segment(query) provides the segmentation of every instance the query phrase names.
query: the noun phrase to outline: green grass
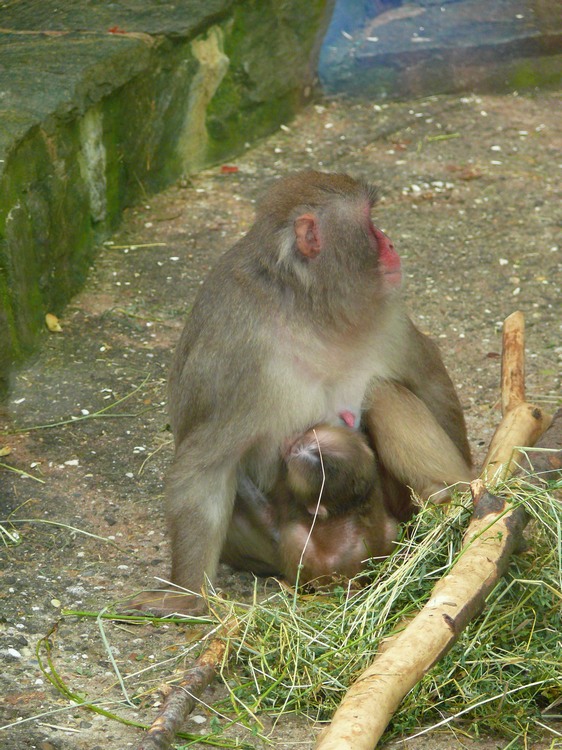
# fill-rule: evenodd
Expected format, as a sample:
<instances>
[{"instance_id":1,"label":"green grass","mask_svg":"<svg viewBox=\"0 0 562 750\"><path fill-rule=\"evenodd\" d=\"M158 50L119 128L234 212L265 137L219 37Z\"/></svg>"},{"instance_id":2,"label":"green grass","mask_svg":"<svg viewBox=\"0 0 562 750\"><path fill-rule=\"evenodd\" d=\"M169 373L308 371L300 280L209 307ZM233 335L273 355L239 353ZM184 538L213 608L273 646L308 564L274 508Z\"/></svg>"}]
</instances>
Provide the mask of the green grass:
<instances>
[{"instance_id":1,"label":"green grass","mask_svg":"<svg viewBox=\"0 0 562 750\"><path fill-rule=\"evenodd\" d=\"M349 685L373 659L383 639L400 629L424 605L435 582L448 572L458 554L471 511L468 494L446 508L426 506L405 531L397 552L370 570L371 584L360 591L340 590L330 596L301 596L295 601L293 594L280 587L251 607L234 607L243 624L226 677L233 709L241 721L243 714L254 715L263 711L278 716L288 713L304 714L314 719L329 720ZM510 488L516 503L523 503L533 519L526 532L527 550L513 557L507 573L489 596L484 613L470 624L452 649L406 697L387 731L386 739L433 725L452 722L473 735L489 733L515 738L530 737L562 713L562 561L561 547L562 503L554 494L562 485L540 488L512 481Z\"/></svg>"},{"instance_id":2,"label":"green grass","mask_svg":"<svg viewBox=\"0 0 562 750\"><path fill-rule=\"evenodd\" d=\"M374 563L368 573L370 586L341 588L328 595L298 595L274 579L256 581L252 602L229 601L210 596L217 620L200 642L200 648L222 631L220 625L234 616L240 625L230 643L229 658L221 667L224 698L214 704L209 734L191 738L219 747L252 747L254 737L263 739L264 716L280 722L289 715L300 715L316 720L329 720L352 682L372 662L383 640L404 628L427 601L435 583L445 576L457 559L472 512L470 495L466 492L446 507L426 506L404 529L396 551L383 562ZM526 548L511 559L507 572L490 594L483 613L469 624L449 653L435 665L406 696L386 732L384 740L447 725L458 734L506 737L504 748L531 747L536 736L552 738L554 748L560 737L553 723L562 715L562 482L538 487L519 478L496 490L496 494L506 491L514 503L524 505L532 519L525 532ZM112 691L122 697L112 698L109 712L101 697L80 696L59 676L49 638L42 639L38 654L48 679L72 702L116 720L139 725L118 715L129 707L142 705L162 681L173 683L181 678L182 669L174 671L173 665L191 665L197 652L198 624L187 645L169 659L121 677L116 661L112 664L119 678ZM106 650L111 648L110 628L121 626L108 620L125 618L103 612L96 615ZM230 737L232 724L246 727L248 733L243 740ZM134 620L159 624L159 619L135 616ZM66 616L92 616L97 613L66 612ZM142 715L149 722L155 715L150 710Z\"/></svg>"}]
</instances>

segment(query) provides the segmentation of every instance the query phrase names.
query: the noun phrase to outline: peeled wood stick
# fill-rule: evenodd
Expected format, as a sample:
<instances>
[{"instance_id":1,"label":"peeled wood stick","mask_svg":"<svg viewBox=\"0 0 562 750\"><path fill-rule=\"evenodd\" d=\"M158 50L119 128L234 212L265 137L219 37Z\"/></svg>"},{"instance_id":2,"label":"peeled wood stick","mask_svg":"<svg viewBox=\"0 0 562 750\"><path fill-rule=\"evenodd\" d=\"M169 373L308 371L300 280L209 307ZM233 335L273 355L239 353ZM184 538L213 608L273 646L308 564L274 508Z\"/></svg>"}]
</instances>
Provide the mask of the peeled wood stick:
<instances>
[{"instance_id":1,"label":"peeled wood stick","mask_svg":"<svg viewBox=\"0 0 562 750\"><path fill-rule=\"evenodd\" d=\"M476 507L463 544L464 552L450 572L436 584L429 600L422 610L361 675L348 691L328 728L320 737L316 746L317 750L373 750L403 698L451 647L467 624L483 610L486 598L506 569L509 558L518 543L527 519L522 507L512 509L503 499L489 494L481 480L477 480L470 485Z\"/></svg>"},{"instance_id":2,"label":"peeled wood stick","mask_svg":"<svg viewBox=\"0 0 562 750\"><path fill-rule=\"evenodd\" d=\"M144 736L137 750L168 750L174 741L176 734L182 727L186 719L197 703L197 699L203 691L214 679L218 668L222 662L227 648L227 638L231 637L237 629L236 623L232 620L227 620L220 630L224 632L224 637L215 637L201 655L190 668L186 670L184 678L179 684L172 687L158 715Z\"/></svg>"},{"instance_id":3,"label":"peeled wood stick","mask_svg":"<svg viewBox=\"0 0 562 750\"><path fill-rule=\"evenodd\" d=\"M437 583L427 604L405 628L360 676L350 688L336 712L331 724L319 737L315 750L373 750L404 696L450 648L471 619L483 610L486 598L506 569L511 554L518 543L528 517L522 507L512 507L503 499L488 493L482 480L476 480L471 486L475 509L463 542L463 552L449 573ZM516 428L496 430L494 451L489 451L489 459L502 462L504 473L509 472L515 464L511 459L515 444L503 442L517 437L517 445L532 445L537 436L537 424L548 426L548 418L531 414L532 420L518 418L514 420ZM502 379L502 387L514 392L502 394L502 403L512 404L512 411L521 411L520 406L528 406L518 400L525 391L520 378L506 375L511 371L504 367L506 377ZM509 349L515 348L513 361L523 362L522 336L518 334L507 337ZM512 333L511 322L522 323L522 315L512 319L508 328Z\"/></svg>"},{"instance_id":4,"label":"peeled wood stick","mask_svg":"<svg viewBox=\"0 0 562 750\"><path fill-rule=\"evenodd\" d=\"M514 312L504 322L502 344L501 395L503 419L498 426L492 439L484 463L483 478L486 483L491 485L506 478L512 472L520 457L521 453L517 447L534 445L536 441L550 425L552 418L536 405L525 402L524 363L524 315L520 312Z\"/></svg>"},{"instance_id":5,"label":"peeled wood stick","mask_svg":"<svg viewBox=\"0 0 562 750\"><path fill-rule=\"evenodd\" d=\"M525 400L525 365L524 360L525 326L523 312L517 311L506 318L503 325L502 340L501 392L502 412L503 416Z\"/></svg>"}]
</instances>

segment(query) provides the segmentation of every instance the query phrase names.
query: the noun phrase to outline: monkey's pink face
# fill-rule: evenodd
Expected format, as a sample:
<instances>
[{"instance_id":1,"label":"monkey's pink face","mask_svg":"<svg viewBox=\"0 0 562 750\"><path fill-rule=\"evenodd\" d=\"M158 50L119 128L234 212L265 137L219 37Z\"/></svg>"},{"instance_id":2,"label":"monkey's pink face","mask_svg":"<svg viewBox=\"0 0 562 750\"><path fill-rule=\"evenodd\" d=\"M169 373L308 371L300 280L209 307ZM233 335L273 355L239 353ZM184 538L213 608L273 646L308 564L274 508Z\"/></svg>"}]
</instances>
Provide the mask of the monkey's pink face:
<instances>
[{"instance_id":1,"label":"monkey's pink face","mask_svg":"<svg viewBox=\"0 0 562 750\"><path fill-rule=\"evenodd\" d=\"M400 286L401 282L401 260L390 239L369 220L369 231L377 246L381 271L384 277L385 282L391 289Z\"/></svg>"}]
</instances>

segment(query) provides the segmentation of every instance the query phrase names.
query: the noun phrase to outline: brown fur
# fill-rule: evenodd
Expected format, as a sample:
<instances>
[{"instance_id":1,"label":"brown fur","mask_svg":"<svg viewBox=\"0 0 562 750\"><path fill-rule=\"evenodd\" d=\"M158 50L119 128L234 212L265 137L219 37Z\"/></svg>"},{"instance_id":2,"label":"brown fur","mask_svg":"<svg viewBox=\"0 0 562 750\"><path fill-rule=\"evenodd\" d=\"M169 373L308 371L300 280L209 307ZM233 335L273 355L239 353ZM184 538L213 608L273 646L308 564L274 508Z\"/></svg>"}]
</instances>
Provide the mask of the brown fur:
<instances>
[{"instance_id":1,"label":"brown fur","mask_svg":"<svg viewBox=\"0 0 562 750\"><path fill-rule=\"evenodd\" d=\"M413 326L404 309L387 257L397 259L393 249L375 235L369 216L376 195L373 188L344 175L303 172L279 180L263 198L254 226L217 264L203 284L174 355L169 384L170 419L177 452L166 483L166 511L172 546L172 583L199 592L205 577L213 578L231 519L239 475L244 473L265 496L274 487L285 443L320 422L336 423L342 409L360 414L372 400L377 411L377 385L388 380L398 383L424 403L433 420L443 428L463 458L468 475L470 461L462 412L452 385L434 345ZM395 481L395 469L403 482L410 479L401 470L412 457L403 447L403 439L411 430L423 431L425 424L411 425L403 403L395 421L390 408L386 414L388 456L382 468ZM189 611L194 602L169 593L147 606L156 611ZM424 443L415 459L416 466L433 465L435 448ZM456 455L450 466L454 481L458 476ZM439 472L439 481L449 482L449 472ZM379 431L376 415L367 425Z\"/></svg>"},{"instance_id":2,"label":"brown fur","mask_svg":"<svg viewBox=\"0 0 562 750\"><path fill-rule=\"evenodd\" d=\"M283 468L269 498L249 489L246 481L244 491L238 494L233 517L221 558L235 567L261 573L282 575L293 584L323 586L342 577L350 578L359 574L368 558L386 556L391 552L397 533L397 524L384 505L375 456L361 433L342 426L318 425L295 440L285 455Z\"/></svg>"}]
</instances>

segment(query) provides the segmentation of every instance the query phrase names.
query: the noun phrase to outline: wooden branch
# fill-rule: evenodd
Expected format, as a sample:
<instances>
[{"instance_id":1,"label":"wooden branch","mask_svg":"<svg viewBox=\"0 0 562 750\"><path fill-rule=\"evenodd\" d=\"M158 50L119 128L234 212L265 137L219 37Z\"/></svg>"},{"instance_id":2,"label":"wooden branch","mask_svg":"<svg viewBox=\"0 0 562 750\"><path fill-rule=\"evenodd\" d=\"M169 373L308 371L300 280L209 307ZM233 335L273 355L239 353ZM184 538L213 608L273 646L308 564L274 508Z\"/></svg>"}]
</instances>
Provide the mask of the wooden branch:
<instances>
[{"instance_id":1,"label":"wooden branch","mask_svg":"<svg viewBox=\"0 0 562 750\"><path fill-rule=\"evenodd\" d=\"M502 340L501 394L502 408L502 415L504 416L519 404L525 401L525 375L524 352L525 337L524 316L520 311L516 311L506 318L503 325Z\"/></svg>"},{"instance_id":2,"label":"wooden branch","mask_svg":"<svg viewBox=\"0 0 562 750\"><path fill-rule=\"evenodd\" d=\"M233 620L229 620L221 627L225 637L215 637L201 655L190 668L186 670L184 677L180 683L171 688L158 715L144 736L137 750L168 750L174 741L176 735L197 703L197 699L216 676L217 670L223 660L227 647L227 639L238 629Z\"/></svg>"},{"instance_id":3,"label":"wooden branch","mask_svg":"<svg viewBox=\"0 0 562 750\"><path fill-rule=\"evenodd\" d=\"M351 687L336 712L330 726L320 737L316 746L317 750L373 750L403 698L450 648L468 623L483 610L486 598L506 569L509 557L518 544L527 519L522 507L506 512L509 506L504 500L487 493L481 480L476 480L471 487L476 509L463 547L465 551L448 575L437 583L428 602L420 612L360 676Z\"/></svg>"},{"instance_id":4,"label":"wooden branch","mask_svg":"<svg viewBox=\"0 0 562 750\"><path fill-rule=\"evenodd\" d=\"M524 315L520 312L516 312L507 317L504 323L502 343L501 388L502 413L503 417L491 441L484 463L483 478L489 486L505 479L512 472L522 453L517 448L525 446L532 446L550 425L552 418L538 406L525 402L524 365Z\"/></svg>"},{"instance_id":5,"label":"wooden branch","mask_svg":"<svg viewBox=\"0 0 562 750\"><path fill-rule=\"evenodd\" d=\"M482 474L484 481L491 486L507 478L512 472L520 459L521 453L520 447L525 447L533 446L538 438L542 435L549 426L552 420L551 416L547 414L539 407L529 403L523 402L517 404L511 411L507 412L497 428L491 441L487 456L484 463L485 467Z\"/></svg>"},{"instance_id":6,"label":"wooden branch","mask_svg":"<svg viewBox=\"0 0 562 750\"><path fill-rule=\"evenodd\" d=\"M449 573L436 584L428 602L410 623L370 665L350 688L336 712L331 724L319 737L315 750L373 750L404 696L450 648L468 623L483 610L486 598L506 569L511 554L519 543L521 533L527 521L526 513L521 506L513 507L505 500L489 493L482 480L477 480L470 485L474 503L474 512L463 542L463 552ZM502 403L507 411L493 438L483 472L484 477L506 476L515 466L513 459L514 446L530 446L551 421L538 407L524 403L523 320L521 313L509 317L504 333L504 357L502 361Z\"/></svg>"}]
</instances>

